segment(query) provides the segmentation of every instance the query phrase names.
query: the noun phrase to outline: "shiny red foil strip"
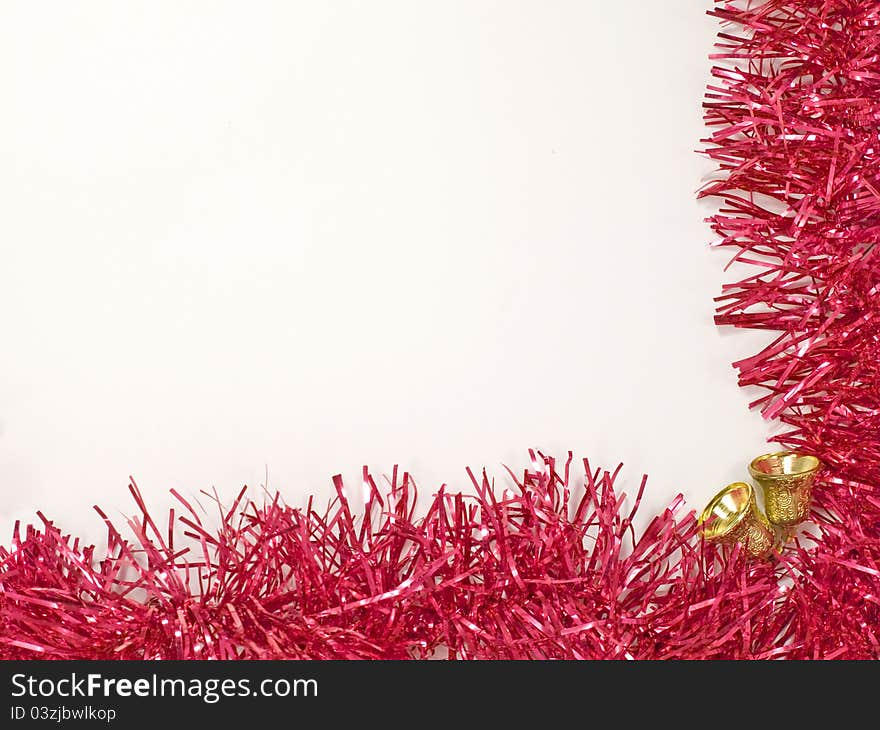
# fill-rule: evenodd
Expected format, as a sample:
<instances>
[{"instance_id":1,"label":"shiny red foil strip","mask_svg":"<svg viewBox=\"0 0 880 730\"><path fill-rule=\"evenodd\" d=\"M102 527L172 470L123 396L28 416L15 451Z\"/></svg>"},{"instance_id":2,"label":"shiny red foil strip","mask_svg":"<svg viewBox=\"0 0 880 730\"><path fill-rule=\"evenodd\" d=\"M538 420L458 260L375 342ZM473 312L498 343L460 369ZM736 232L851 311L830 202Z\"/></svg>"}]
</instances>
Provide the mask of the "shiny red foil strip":
<instances>
[{"instance_id":1,"label":"shiny red foil strip","mask_svg":"<svg viewBox=\"0 0 880 730\"><path fill-rule=\"evenodd\" d=\"M723 23L704 110L711 135L703 144L719 172L700 194L721 204L710 222L734 260L749 267L741 280L727 284L718 300L717 324L768 330L772 342L760 352L735 364L742 384L763 389L754 405L788 428L776 441L818 455L826 466L817 481L812 523L772 561L747 561L738 549L720 552L700 542L694 518L679 496L638 535L632 527L641 495L627 501L614 485L618 475L586 465L586 479L573 477L572 462L532 453L532 467L499 495L486 475L473 476L474 494L438 492L418 515L414 482L397 471L381 490L366 473L369 500L363 509L352 508L338 479L338 498L326 509L288 507L278 495L258 504L241 493L214 527L179 494L180 507L156 522L133 483L137 516L120 528L107 519L108 547L98 555L40 515L42 525L17 529L9 548L0 548L0 658L230 659L308 658L603 659L858 659L880 657L880 295L880 260L874 240L880 225L880 1L748 1L716 3L711 13Z\"/></svg>"}]
</instances>

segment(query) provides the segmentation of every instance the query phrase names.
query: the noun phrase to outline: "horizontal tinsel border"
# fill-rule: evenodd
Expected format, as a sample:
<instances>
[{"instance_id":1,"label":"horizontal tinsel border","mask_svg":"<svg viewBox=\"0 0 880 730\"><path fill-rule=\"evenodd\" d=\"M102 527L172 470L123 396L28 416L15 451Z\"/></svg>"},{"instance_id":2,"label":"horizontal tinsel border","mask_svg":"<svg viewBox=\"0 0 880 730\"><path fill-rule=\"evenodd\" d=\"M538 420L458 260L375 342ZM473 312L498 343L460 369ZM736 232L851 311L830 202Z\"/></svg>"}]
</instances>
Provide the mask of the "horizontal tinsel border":
<instances>
[{"instance_id":1,"label":"horizontal tinsel border","mask_svg":"<svg viewBox=\"0 0 880 730\"><path fill-rule=\"evenodd\" d=\"M0 548L0 658L423 658L441 655L457 658L877 658L880 591L880 351L877 236L880 201L880 2L857 0L716 3L711 13L724 23L704 109L711 136L703 142L719 173L700 193L722 203L710 223L735 260L750 265L752 273L722 289L717 324L776 331L772 345L736 364L742 385L759 385L767 393L753 404L789 427L778 442L819 456L827 467L816 486L811 535L790 543L775 562L747 562L737 550L727 556L703 545L680 496L637 537L632 517L614 486L617 474L586 466L586 480L573 479L571 456L564 463L533 452L533 466L499 497L486 474L473 476L475 495L435 493L426 512L417 517L412 479L395 471L386 489L365 474L370 496L363 511L355 514L338 479L338 498L325 510L288 508L277 494L259 504L241 494L211 529L184 498L159 526L132 484L139 515L128 521L128 540L106 519L110 543L105 554L82 546L44 518L42 526L17 529L9 548Z\"/></svg>"}]
</instances>

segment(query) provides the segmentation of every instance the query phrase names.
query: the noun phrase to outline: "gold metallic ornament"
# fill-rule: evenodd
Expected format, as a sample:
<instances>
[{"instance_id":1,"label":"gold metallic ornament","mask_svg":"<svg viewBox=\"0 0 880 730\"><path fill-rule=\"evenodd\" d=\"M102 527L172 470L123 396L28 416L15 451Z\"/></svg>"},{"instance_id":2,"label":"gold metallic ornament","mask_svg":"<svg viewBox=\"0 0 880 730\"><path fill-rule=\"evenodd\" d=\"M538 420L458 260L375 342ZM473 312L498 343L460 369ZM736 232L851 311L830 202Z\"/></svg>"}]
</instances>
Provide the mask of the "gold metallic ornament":
<instances>
[{"instance_id":1,"label":"gold metallic ornament","mask_svg":"<svg viewBox=\"0 0 880 730\"><path fill-rule=\"evenodd\" d=\"M812 488L816 473L821 465L819 460L813 456L789 452L777 452L756 457L749 465L749 471L754 480L763 488L767 520L779 527L790 527L806 519L809 514Z\"/></svg>"},{"instance_id":2,"label":"gold metallic ornament","mask_svg":"<svg viewBox=\"0 0 880 730\"><path fill-rule=\"evenodd\" d=\"M744 482L737 482L728 485L713 497L700 516L698 523L701 527L701 533L706 541L727 544L738 542L744 546L748 554L753 557L765 557L774 546L775 537L772 529L765 516L758 510L752 485Z\"/></svg>"}]
</instances>

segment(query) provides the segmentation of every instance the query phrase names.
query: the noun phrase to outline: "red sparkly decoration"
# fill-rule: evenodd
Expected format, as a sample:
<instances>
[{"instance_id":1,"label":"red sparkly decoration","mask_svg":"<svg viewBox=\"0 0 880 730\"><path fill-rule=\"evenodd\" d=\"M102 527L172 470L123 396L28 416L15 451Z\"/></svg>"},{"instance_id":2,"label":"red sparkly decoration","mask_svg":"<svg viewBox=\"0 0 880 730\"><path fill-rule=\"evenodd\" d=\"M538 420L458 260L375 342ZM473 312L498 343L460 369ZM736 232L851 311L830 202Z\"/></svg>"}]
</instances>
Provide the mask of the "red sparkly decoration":
<instances>
[{"instance_id":1,"label":"red sparkly decoration","mask_svg":"<svg viewBox=\"0 0 880 730\"><path fill-rule=\"evenodd\" d=\"M414 486L408 475L394 474L387 490L365 475L371 497L361 513L354 514L337 479L338 499L325 510L288 508L277 495L261 505L239 495L214 528L178 494L181 507L157 525L133 484L139 515L127 523L126 537L105 517L110 537L106 553L82 547L44 518L42 527L17 530L9 549L0 548L0 658L137 658L454 658L691 659L730 658L859 659L880 657L880 396L880 256L874 240L880 227L880 2L867 0L717 2L712 14L724 22L704 110L711 135L704 144L719 173L700 193L721 203L710 223L737 262L750 265L746 278L726 285L718 302L718 324L774 331L772 345L736 364L742 385L761 386L765 394L753 404L789 428L775 439L786 447L818 455L826 466L816 483L812 525L772 562L749 561L737 550L722 553L700 542L694 518L679 497L638 536L631 525L636 512L615 489L616 474L587 467L586 480L574 480L571 464L537 454L514 488L498 496L486 475L474 479L475 495L436 493L425 513L416 516Z\"/></svg>"}]
</instances>

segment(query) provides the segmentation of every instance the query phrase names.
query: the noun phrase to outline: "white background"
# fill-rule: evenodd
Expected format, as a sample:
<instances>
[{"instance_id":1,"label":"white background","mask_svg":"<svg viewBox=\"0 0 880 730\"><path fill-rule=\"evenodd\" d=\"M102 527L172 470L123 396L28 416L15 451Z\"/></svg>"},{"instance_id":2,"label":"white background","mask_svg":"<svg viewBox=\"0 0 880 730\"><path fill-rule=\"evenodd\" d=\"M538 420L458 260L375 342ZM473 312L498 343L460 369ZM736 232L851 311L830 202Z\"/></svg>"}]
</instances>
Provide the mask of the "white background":
<instances>
[{"instance_id":1,"label":"white background","mask_svg":"<svg viewBox=\"0 0 880 730\"><path fill-rule=\"evenodd\" d=\"M700 108L716 26L698 0L632 4L592 0L399 0L283 2L4 2L0 6L0 318L3 339L0 366L0 541L7 542L12 523L41 509L67 529L97 540L104 532L90 505L100 503L113 516L135 511L125 488L130 473L159 511L171 486L189 495L214 487L227 500L244 484L277 488L296 506L310 493L331 498L330 475L342 472L359 502L361 464L387 474L395 463L413 471L426 492L444 483L469 490L463 467L487 467L503 482L502 466L525 467L530 446L563 456L570 449L610 468L623 460L627 487L649 473L648 509L659 509L681 490L696 509L725 482L745 477L746 461L763 450L768 429L737 387L730 361L753 351L763 339L749 333L718 333L711 321L726 255L709 249L711 235L693 195L710 168L694 152L703 133Z\"/></svg>"}]
</instances>

